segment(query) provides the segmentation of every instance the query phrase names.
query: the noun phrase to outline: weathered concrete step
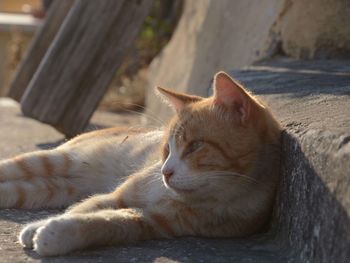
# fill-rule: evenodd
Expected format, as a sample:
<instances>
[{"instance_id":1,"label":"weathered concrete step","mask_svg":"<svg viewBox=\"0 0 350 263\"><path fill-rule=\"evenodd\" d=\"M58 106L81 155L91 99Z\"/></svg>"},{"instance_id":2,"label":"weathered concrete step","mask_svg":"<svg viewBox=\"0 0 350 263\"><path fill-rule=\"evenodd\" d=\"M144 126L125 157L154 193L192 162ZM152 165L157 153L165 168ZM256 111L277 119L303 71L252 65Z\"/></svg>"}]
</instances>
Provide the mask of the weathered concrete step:
<instances>
[{"instance_id":1,"label":"weathered concrete step","mask_svg":"<svg viewBox=\"0 0 350 263\"><path fill-rule=\"evenodd\" d=\"M281 170L282 179L277 199L273 225L276 229L276 237L287 242L294 262L349 262L350 256L350 152L349 135L337 134L326 131L306 130L297 132L288 128L283 137L282 163Z\"/></svg>"},{"instance_id":2,"label":"weathered concrete step","mask_svg":"<svg viewBox=\"0 0 350 263\"><path fill-rule=\"evenodd\" d=\"M300 126L303 128L309 128L350 133L350 60L340 61L327 60L313 61L301 61L284 58L279 58L260 63L242 70L232 71L232 75L237 79L243 83L257 95L263 98L269 105L278 118L287 126Z\"/></svg>"}]
</instances>

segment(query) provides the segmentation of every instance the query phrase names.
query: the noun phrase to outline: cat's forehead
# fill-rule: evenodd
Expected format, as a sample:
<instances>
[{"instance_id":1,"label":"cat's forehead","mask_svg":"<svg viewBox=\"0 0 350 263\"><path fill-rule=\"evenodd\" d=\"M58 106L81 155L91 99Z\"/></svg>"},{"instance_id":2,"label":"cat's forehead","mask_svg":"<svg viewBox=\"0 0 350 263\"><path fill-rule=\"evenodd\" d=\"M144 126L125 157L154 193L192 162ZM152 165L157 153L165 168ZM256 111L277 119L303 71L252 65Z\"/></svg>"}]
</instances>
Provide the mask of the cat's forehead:
<instances>
[{"instance_id":1,"label":"cat's forehead","mask_svg":"<svg viewBox=\"0 0 350 263\"><path fill-rule=\"evenodd\" d=\"M189 126L188 121L184 121L183 119L178 119L177 122L174 123L170 130L170 136L169 140L172 139L173 139L176 141L182 141L186 140L188 136L187 137Z\"/></svg>"},{"instance_id":2,"label":"cat's forehead","mask_svg":"<svg viewBox=\"0 0 350 263\"><path fill-rule=\"evenodd\" d=\"M185 143L194 140L202 140L223 141L230 140L232 141L239 140L242 135L238 117L230 111L225 108L215 105L209 100L193 104L189 107L185 108L181 113L174 117L169 127L168 138L174 137L177 144Z\"/></svg>"},{"instance_id":3,"label":"cat's forehead","mask_svg":"<svg viewBox=\"0 0 350 263\"><path fill-rule=\"evenodd\" d=\"M191 111L189 112L184 112L174 120L170 128L170 137L172 137L178 142L191 140L194 136L197 139L203 135L210 125L216 121L212 117L207 114L199 111L195 112Z\"/></svg>"}]
</instances>

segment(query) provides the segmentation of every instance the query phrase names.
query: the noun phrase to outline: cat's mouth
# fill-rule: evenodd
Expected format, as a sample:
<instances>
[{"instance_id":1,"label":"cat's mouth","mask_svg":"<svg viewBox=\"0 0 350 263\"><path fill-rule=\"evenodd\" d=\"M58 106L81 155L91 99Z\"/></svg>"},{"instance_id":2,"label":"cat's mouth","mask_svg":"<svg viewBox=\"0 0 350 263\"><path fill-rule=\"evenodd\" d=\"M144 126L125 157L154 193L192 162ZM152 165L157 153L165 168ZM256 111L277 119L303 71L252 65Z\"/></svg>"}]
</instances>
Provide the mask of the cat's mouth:
<instances>
[{"instance_id":1,"label":"cat's mouth","mask_svg":"<svg viewBox=\"0 0 350 263\"><path fill-rule=\"evenodd\" d=\"M195 192L195 189L187 188L182 188L177 186L173 186L175 185L169 182L169 178L163 176L163 181L166 187L175 191L176 192L185 194L189 194Z\"/></svg>"},{"instance_id":2,"label":"cat's mouth","mask_svg":"<svg viewBox=\"0 0 350 263\"><path fill-rule=\"evenodd\" d=\"M208 183L204 183L200 185L195 187L196 188L190 188L180 187L173 183L169 182L169 179L164 177L163 176L163 181L166 187L173 190L174 191L180 194L192 194L198 191L198 189L200 189L206 186L207 184Z\"/></svg>"}]
</instances>

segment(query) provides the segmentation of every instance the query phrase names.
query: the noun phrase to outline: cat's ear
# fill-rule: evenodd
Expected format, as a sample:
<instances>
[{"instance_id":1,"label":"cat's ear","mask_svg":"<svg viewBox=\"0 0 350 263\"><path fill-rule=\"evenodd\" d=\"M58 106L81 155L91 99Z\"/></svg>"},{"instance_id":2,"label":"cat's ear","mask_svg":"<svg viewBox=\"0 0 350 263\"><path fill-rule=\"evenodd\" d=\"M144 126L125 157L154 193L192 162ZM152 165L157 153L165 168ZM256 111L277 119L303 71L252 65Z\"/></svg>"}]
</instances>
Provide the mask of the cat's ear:
<instances>
[{"instance_id":1,"label":"cat's ear","mask_svg":"<svg viewBox=\"0 0 350 263\"><path fill-rule=\"evenodd\" d=\"M162 96L163 94L163 96L170 105L171 106L175 109L177 113L181 112L186 105L190 103L196 102L202 100L202 98L198 96L189 95L172 91L169 90L164 88L158 87L157 88L157 89Z\"/></svg>"},{"instance_id":2,"label":"cat's ear","mask_svg":"<svg viewBox=\"0 0 350 263\"><path fill-rule=\"evenodd\" d=\"M233 79L226 73L220 70L214 77L213 87L214 89L214 103L217 104L222 105L233 108L239 113L242 123L248 121L251 115L252 108L255 103L257 103L253 97L249 93L249 92L244 89L243 86Z\"/></svg>"}]
</instances>

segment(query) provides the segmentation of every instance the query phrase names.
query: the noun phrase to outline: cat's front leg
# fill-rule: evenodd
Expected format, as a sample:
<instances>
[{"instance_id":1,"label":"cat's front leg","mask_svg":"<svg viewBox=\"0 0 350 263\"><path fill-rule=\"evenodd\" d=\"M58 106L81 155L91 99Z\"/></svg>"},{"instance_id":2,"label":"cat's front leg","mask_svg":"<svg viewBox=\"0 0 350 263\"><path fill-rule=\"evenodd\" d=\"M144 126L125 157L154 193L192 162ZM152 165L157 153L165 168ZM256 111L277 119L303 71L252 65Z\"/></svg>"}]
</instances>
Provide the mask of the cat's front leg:
<instances>
[{"instance_id":1,"label":"cat's front leg","mask_svg":"<svg viewBox=\"0 0 350 263\"><path fill-rule=\"evenodd\" d=\"M74 214L89 213L94 212L99 210L110 209L114 209L123 208L118 206L118 199L115 193L111 192L113 193L96 195L82 201L68 208L66 212L62 217L70 214ZM28 224L21 232L19 236L19 240L23 247L29 248L33 248L33 240L34 236L39 228L47 224L51 220L53 220L53 216L52 218L38 221Z\"/></svg>"},{"instance_id":2,"label":"cat's front leg","mask_svg":"<svg viewBox=\"0 0 350 263\"><path fill-rule=\"evenodd\" d=\"M45 224L36 229L35 235L33 235L32 239L33 247L34 251L43 256L51 256L65 254L85 246L88 244L87 240L84 240L84 233L82 233L80 227L81 223L79 218L72 216L65 215L60 217L54 218L47 220Z\"/></svg>"},{"instance_id":3,"label":"cat's front leg","mask_svg":"<svg viewBox=\"0 0 350 263\"><path fill-rule=\"evenodd\" d=\"M166 215L162 215L157 212L147 212L136 209L120 209L118 210L103 210L92 213L67 214L47 220L45 223L37 228L32 238L33 249L40 255L45 256L63 255L73 251L84 249L91 247L124 244L132 243L141 240L172 237L185 234L178 227L178 223L172 218L167 218ZM28 226L24 231L31 231ZM22 233L21 237L26 235Z\"/></svg>"},{"instance_id":4,"label":"cat's front leg","mask_svg":"<svg viewBox=\"0 0 350 263\"><path fill-rule=\"evenodd\" d=\"M21 244L27 248L33 248L39 255L48 256L62 255L77 250L86 248L92 246L97 246L122 243L137 240L146 234L139 230L141 229L145 230L146 226L140 226L140 220L141 214L135 210L131 209L124 209L120 210L103 210L94 213L74 214L66 214L30 224L23 229L19 237Z\"/></svg>"},{"instance_id":5,"label":"cat's front leg","mask_svg":"<svg viewBox=\"0 0 350 263\"><path fill-rule=\"evenodd\" d=\"M50 218L48 219L35 222L28 224L21 232L19 236L19 241L24 248L31 248L39 254L43 256L49 256L65 254L69 252L85 246L84 233L80 232L80 227L82 219L78 216L71 216L67 214L63 214L65 215Z\"/></svg>"},{"instance_id":6,"label":"cat's front leg","mask_svg":"<svg viewBox=\"0 0 350 263\"><path fill-rule=\"evenodd\" d=\"M125 208L123 207L118 206L118 199L114 193L112 192L113 193L103 194L97 194L69 207L65 213L69 214L90 213L93 212L106 209L116 209Z\"/></svg>"},{"instance_id":7,"label":"cat's front leg","mask_svg":"<svg viewBox=\"0 0 350 263\"><path fill-rule=\"evenodd\" d=\"M24 227L20 233L19 237L19 241L22 246L26 248L33 248L33 240L34 236L36 233L37 229L45 225L48 219L44 219L44 220L37 221L29 224Z\"/></svg>"}]
</instances>

